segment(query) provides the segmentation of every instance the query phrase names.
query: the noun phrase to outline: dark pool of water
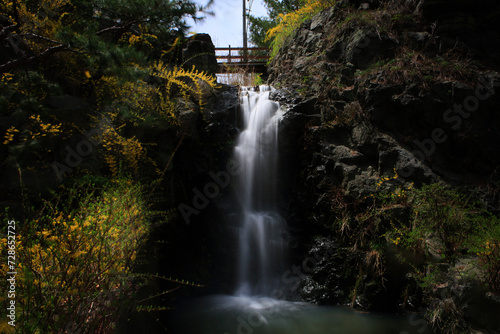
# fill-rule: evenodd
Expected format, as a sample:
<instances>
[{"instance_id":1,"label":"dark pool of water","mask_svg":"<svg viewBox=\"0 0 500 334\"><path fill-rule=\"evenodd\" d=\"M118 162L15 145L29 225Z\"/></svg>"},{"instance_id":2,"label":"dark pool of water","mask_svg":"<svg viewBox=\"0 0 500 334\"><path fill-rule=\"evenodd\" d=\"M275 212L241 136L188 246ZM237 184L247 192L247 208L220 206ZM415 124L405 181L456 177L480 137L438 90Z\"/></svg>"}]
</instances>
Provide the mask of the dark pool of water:
<instances>
[{"instance_id":1,"label":"dark pool of water","mask_svg":"<svg viewBox=\"0 0 500 334\"><path fill-rule=\"evenodd\" d=\"M173 334L296 334L392 334L427 333L425 322L417 316L410 317L404 317L357 312L348 308L318 306L302 302L291 302L264 297L231 296L220 295L203 298L185 303L177 311L172 314Z\"/></svg>"}]
</instances>

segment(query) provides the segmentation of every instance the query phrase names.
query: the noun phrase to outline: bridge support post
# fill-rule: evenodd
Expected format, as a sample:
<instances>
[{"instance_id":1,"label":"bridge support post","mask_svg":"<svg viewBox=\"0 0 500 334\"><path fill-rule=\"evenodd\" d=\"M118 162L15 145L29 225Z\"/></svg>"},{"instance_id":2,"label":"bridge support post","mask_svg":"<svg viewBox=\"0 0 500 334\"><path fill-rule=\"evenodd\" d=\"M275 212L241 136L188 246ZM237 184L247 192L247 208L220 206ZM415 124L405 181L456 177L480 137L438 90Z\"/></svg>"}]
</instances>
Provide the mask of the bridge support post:
<instances>
[{"instance_id":1,"label":"bridge support post","mask_svg":"<svg viewBox=\"0 0 500 334\"><path fill-rule=\"evenodd\" d=\"M243 62L247 63L248 61L248 50L247 35L246 10L246 1L248 0L243 0Z\"/></svg>"}]
</instances>

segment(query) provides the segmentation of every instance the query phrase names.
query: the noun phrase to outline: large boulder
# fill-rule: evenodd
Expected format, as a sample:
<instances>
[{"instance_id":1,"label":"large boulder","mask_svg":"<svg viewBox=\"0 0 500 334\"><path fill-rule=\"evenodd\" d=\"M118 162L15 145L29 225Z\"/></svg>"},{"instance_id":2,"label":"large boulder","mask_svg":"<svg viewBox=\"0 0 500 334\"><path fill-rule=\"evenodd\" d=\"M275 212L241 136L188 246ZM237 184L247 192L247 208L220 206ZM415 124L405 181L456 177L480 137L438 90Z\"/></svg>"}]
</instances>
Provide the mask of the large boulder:
<instances>
[{"instance_id":1,"label":"large boulder","mask_svg":"<svg viewBox=\"0 0 500 334\"><path fill-rule=\"evenodd\" d=\"M196 69L207 72L208 74L215 75L218 69L217 60L215 54L215 47L209 34L196 34L187 41L183 49L182 54L183 63L185 68L191 69L194 64Z\"/></svg>"}]
</instances>

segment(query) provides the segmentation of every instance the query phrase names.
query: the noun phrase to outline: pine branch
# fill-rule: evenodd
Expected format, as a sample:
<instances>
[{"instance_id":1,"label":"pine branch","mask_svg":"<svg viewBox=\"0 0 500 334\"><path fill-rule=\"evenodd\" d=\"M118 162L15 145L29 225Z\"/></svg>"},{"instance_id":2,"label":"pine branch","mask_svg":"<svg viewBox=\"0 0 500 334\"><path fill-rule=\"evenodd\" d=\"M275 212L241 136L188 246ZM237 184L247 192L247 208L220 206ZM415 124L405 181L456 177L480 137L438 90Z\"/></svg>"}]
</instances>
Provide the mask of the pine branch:
<instances>
[{"instance_id":1,"label":"pine branch","mask_svg":"<svg viewBox=\"0 0 500 334\"><path fill-rule=\"evenodd\" d=\"M37 62L55 53L68 50L64 44L60 44L55 46L47 48L46 50L33 56L29 57L24 57L15 59L8 62L4 64L0 65L0 73L4 73L24 65L29 65Z\"/></svg>"},{"instance_id":2,"label":"pine branch","mask_svg":"<svg viewBox=\"0 0 500 334\"><path fill-rule=\"evenodd\" d=\"M148 20L143 17L138 18L140 19L136 19L128 21L128 22L121 26L116 26L116 25L111 27L105 28L97 32L96 35L99 36L109 32L115 32L126 31L131 28L134 24L138 24L148 22Z\"/></svg>"},{"instance_id":3,"label":"pine branch","mask_svg":"<svg viewBox=\"0 0 500 334\"><path fill-rule=\"evenodd\" d=\"M45 37L37 34L31 33L24 33L26 34L22 34L21 36L29 38L34 38L39 39L56 44L62 44L61 42Z\"/></svg>"},{"instance_id":4,"label":"pine branch","mask_svg":"<svg viewBox=\"0 0 500 334\"><path fill-rule=\"evenodd\" d=\"M126 27L128 26L113 26L101 30L96 33L97 36L100 36L106 33L116 31L123 31L129 28Z\"/></svg>"}]
</instances>

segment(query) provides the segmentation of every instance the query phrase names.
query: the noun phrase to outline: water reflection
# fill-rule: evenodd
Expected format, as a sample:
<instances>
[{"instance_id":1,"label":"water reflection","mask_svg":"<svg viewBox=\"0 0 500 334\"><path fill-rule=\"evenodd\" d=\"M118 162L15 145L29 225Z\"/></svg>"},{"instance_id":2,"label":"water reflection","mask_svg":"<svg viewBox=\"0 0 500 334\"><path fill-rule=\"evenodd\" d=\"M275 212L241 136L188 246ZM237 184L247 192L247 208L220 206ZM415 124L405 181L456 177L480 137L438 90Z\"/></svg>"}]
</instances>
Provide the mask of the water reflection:
<instances>
[{"instance_id":1,"label":"water reflection","mask_svg":"<svg viewBox=\"0 0 500 334\"><path fill-rule=\"evenodd\" d=\"M336 307L322 307L302 302L290 302L267 297L225 296L220 295L207 297L186 303L173 313L174 334L295 334L378 334L427 333L421 328L411 326L407 317L361 313L348 308Z\"/></svg>"}]
</instances>

